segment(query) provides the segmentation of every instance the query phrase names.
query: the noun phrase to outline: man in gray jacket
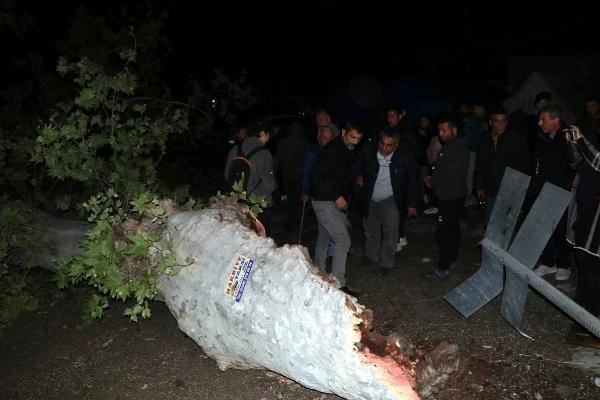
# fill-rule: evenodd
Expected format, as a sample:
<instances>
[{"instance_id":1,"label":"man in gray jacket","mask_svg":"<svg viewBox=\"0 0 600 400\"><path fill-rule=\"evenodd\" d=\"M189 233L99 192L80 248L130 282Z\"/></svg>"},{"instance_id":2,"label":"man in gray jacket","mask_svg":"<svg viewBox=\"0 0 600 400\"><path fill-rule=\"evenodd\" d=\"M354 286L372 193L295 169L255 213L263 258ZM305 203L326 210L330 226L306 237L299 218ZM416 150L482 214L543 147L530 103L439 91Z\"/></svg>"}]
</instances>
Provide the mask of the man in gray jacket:
<instances>
[{"instance_id":1,"label":"man in gray jacket","mask_svg":"<svg viewBox=\"0 0 600 400\"><path fill-rule=\"evenodd\" d=\"M425 278L442 278L450 275L451 264L457 260L460 241L460 217L467 193L466 180L469 162L469 151L465 136L459 136L458 122L450 116L444 116L438 120L439 138L442 144L442 148L431 175L424 178L424 183L433 190L439 201L438 209L439 209L435 238L439 248L439 257L437 266L431 271L425 274Z\"/></svg>"},{"instance_id":2,"label":"man in gray jacket","mask_svg":"<svg viewBox=\"0 0 600 400\"><path fill-rule=\"evenodd\" d=\"M274 173L272 152L265 148L264 150L256 152L251 158L251 173L247 185L247 190L248 195L253 194L259 196L264 196L267 205L258 216L259 220L263 225L267 234L270 230L271 212L271 207L273 203L273 193L277 187ZM256 122L248 127L248 137L243 140L242 145L242 152L247 155L253 150L260 147L264 147L270 138L270 125L266 123L260 123ZM236 144L229 152L226 161L224 174L226 181L229 177L229 171L233 158L237 155L238 147Z\"/></svg>"}]
</instances>

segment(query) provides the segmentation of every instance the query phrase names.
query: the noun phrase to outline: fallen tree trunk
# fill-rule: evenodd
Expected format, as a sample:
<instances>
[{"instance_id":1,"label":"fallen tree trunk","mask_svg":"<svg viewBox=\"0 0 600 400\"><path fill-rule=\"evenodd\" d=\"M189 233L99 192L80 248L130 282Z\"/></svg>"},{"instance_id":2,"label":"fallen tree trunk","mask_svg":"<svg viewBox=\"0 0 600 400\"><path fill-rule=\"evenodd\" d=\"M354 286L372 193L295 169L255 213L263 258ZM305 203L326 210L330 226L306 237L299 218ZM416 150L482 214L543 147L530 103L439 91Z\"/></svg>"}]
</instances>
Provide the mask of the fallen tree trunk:
<instances>
[{"instance_id":1,"label":"fallen tree trunk","mask_svg":"<svg viewBox=\"0 0 600 400\"><path fill-rule=\"evenodd\" d=\"M33 228L39 236L42 245L37 253L37 265L46 269L54 270L54 266L57 261L67 261L81 249L80 245L91 226L89 222L59 218L51 215L40 210L36 210L34 214L34 219L32 223Z\"/></svg>"},{"instance_id":2,"label":"fallen tree trunk","mask_svg":"<svg viewBox=\"0 0 600 400\"><path fill-rule=\"evenodd\" d=\"M195 341L223 370L230 368L264 368L281 374L309 388L351 400L366 399L417 399L436 391L461 364L457 346L443 343L428 355L416 354L408 338L395 334L388 336L378 335L372 328L373 312L359 304L356 299L337 289L339 283L330 275L323 275L313 265L306 249L301 246L276 246L272 239L258 235L254 220L243 206L225 201L200 211L181 212L170 215L165 233L169 235L179 264L191 264L175 276L162 276L159 296L166 303L182 331ZM83 238L87 224L59 222L47 217L39 220L49 225L46 239L53 239L52 253L39 259L54 261L76 249L75 237ZM59 245L62 239L66 239L64 248Z\"/></svg>"}]
</instances>

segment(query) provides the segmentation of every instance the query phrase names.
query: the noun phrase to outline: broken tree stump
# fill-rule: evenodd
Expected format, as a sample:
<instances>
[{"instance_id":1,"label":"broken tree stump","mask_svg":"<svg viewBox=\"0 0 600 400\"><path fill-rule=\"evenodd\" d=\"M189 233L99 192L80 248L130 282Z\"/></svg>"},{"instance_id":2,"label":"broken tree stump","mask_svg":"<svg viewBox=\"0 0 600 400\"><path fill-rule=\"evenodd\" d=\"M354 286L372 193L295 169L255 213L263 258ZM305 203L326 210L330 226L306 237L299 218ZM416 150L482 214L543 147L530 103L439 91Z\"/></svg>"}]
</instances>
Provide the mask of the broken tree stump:
<instances>
[{"instance_id":1,"label":"broken tree stump","mask_svg":"<svg viewBox=\"0 0 600 400\"><path fill-rule=\"evenodd\" d=\"M219 368L267 369L287 377L309 388L351 400L388 400L415 399L438 391L452 373L462 366L462 358L457 345L441 343L428 354L418 354L408 338L399 334L379 335L372 328L373 312L358 303L356 299L339 290L339 283L333 276L320 273L313 265L305 247L297 245L277 247L272 239L261 235L244 205L223 201L203 210L175 213L169 216L165 234L169 236L179 263L189 265L174 276L161 276L158 298L166 303L182 331L196 342L206 354L215 360ZM58 221L46 218L47 237L56 242L62 236L55 228L68 232L68 246L42 258L46 261L67 258L68 249L77 251L75 236L84 239L86 224L75 221Z\"/></svg>"}]
</instances>

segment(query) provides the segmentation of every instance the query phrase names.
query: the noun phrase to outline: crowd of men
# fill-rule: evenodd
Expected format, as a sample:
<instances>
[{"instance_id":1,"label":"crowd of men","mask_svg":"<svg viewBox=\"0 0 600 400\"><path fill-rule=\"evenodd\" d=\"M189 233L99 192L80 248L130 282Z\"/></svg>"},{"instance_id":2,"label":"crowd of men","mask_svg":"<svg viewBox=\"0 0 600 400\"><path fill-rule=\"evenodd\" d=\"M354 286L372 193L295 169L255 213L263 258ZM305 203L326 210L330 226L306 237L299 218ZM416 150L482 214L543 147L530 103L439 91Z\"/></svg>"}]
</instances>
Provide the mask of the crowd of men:
<instances>
[{"instance_id":1,"label":"crowd of men","mask_svg":"<svg viewBox=\"0 0 600 400\"><path fill-rule=\"evenodd\" d=\"M600 157L598 152L600 137L600 99L593 97L586 102L586 117L572 125L563 121L561 108L552 102L552 94L543 92L535 98L536 111L534 115L510 114L501 107L488 107L483 104L461 104L457 113L445 112L435 116L423 115L415 122L408 118L402 106L392 105L385 109L385 123L367 129L359 120L348 120L339 128L325 109L318 110L314 115L314 126L308 129L300 123L293 124L289 134L279 140L275 153L264 152L252 160L252 173L248 185L253 193L265 196L268 206L258 217L269 233L271 209L275 189L285 194L286 226L296 229L308 207L314 213L319 233L312 254L314 265L324 273L331 258L331 272L339 282L341 290L355 297L359 295L346 283L346 265L351 243L347 213L353 208L360 216L364 234L365 256L363 262L386 276L394 266L396 253L408 244L404 228L407 219L416 216L420 205L424 205L425 213L437 216L435 239L438 249L435 267L423 275L428 279L447 278L458 265L461 235L460 221L463 208L485 204L485 225L488 225L505 169L509 167L533 176L521 213L526 215L543 185L550 183L575 193L577 213L565 213L553 233L534 271L540 276L553 276L556 281L570 280L574 260L577 280L576 301L594 315L600 316L600 238L595 230L600 212ZM270 137L270 125L259 123L241 127L244 152L266 144ZM596 339L576 323L569 337L574 343ZM235 152L233 147L227 158L226 173ZM568 215L577 215L576 219L568 220Z\"/></svg>"}]
</instances>

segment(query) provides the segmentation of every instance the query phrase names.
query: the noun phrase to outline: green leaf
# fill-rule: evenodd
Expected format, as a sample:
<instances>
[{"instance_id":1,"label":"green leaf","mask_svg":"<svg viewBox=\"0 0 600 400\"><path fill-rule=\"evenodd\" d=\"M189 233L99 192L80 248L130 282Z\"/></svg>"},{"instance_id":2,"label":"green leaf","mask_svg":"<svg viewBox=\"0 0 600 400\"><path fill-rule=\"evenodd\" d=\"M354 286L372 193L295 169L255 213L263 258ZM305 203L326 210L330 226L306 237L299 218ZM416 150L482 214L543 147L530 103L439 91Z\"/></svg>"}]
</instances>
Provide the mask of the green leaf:
<instances>
[{"instance_id":1,"label":"green leaf","mask_svg":"<svg viewBox=\"0 0 600 400\"><path fill-rule=\"evenodd\" d=\"M80 106L84 109L88 110L92 108L96 104L95 100L96 94L92 89L88 88L84 88L80 93L79 97L75 100L75 103Z\"/></svg>"},{"instance_id":2,"label":"green leaf","mask_svg":"<svg viewBox=\"0 0 600 400\"><path fill-rule=\"evenodd\" d=\"M139 257L147 255L149 247L151 243L142 235L138 233L127 238L131 243L125 247L122 251L125 254L130 255L134 257Z\"/></svg>"},{"instance_id":3,"label":"green leaf","mask_svg":"<svg viewBox=\"0 0 600 400\"><path fill-rule=\"evenodd\" d=\"M157 242L161 240L161 234L157 233L149 233L147 237L147 240L153 243Z\"/></svg>"},{"instance_id":4,"label":"green leaf","mask_svg":"<svg viewBox=\"0 0 600 400\"><path fill-rule=\"evenodd\" d=\"M152 201L152 195L147 191L142 193L136 199L130 202L130 203L133 207L133 211L138 213L143 214L144 211L146 207L146 205Z\"/></svg>"},{"instance_id":5,"label":"green leaf","mask_svg":"<svg viewBox=\"0 0 600 400\"><path fill-rule=\"evenodd\" d=\"M142 317L146 319L151 318L151 309L146 306L141 313Z\"/></svg>"},{"instance_id":6,"label":"green leaf","mask_svg":"<svg viewBox=\"0 0 600 400\"><path fill-rule=\"evenodd\" d=\"M57 269L54 276L53 275L52 281L56 284L58 288L62 290L68 286L68 280L67 276L62 268L57 268Z\"/></svg>"},{"instance_id":7,"label":"green leaf","mask_svg":"<svg viewBox=\"0 0 600 400\"><path fill-rule=\"evenodd\" d=\"M115 297L123 301L124 301L129 297L130 293L130 289L128 284L123 284L123 285L119 287L114 291Z\"/></svg>"},{"instance_id":8,"label":"green leaf","mask_svg":"<svg viewBox=\"0 0 600 400\"><path fill-rule=\"evenodd\" d=\"M110 269L106 274L104 278L104 283L111 293L116 292L123 284L123 273L116 269Z\"/></svg>"},{"instance_id":9,"label":"green leaf","mask_svg":"<svg viewBox=\"0 0 600 400\"><path fill-rule=\"evenodd\" d=\"M146 110L146 105L144 104L136 104L133 106L133 110L138 113L141 114L143 114Z\"/></svg>"}]
</instances>

